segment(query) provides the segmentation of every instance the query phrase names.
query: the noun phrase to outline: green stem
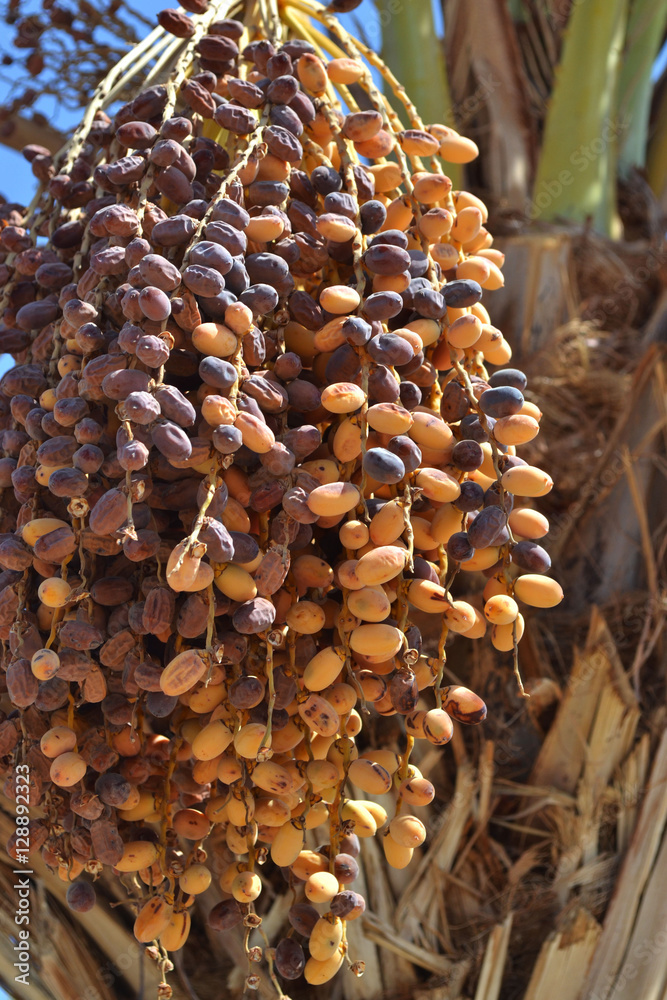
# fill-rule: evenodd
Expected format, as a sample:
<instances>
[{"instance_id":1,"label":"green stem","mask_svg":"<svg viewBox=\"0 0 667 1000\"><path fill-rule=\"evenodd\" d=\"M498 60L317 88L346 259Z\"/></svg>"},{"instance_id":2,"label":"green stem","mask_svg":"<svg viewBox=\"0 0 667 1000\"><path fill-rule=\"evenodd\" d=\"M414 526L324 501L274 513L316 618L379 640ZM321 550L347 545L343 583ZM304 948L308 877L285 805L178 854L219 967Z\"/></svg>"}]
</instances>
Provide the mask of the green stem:
<instances>
[{"instance_id":1,"label":"green stem","mask_svg":"<svg viewBox=\"0 0 667 1000\"><path fill-rule=\"evenodd\" d=\"M619 173L626 176L633 167L643 168L646 164L649 120L653 89L652 70L661 45L667 21L667 0L633 0L629 16L624 56L619 78L618 115L619 121L625 126L619 137Z\"/></svg>"},{"instance_id":2,"label":"green stem","mask_svg":"<svg viewBox=\"0 0 667 1000\"><path fill-rule=\"evenodd\" d=\"M616 113L618 88L629 5L629 0L588 0L574 6L565 35L563 53L546 119L545 133L529 214L530 218L550 221L561 220L584 223L590 220L596 230L611 236L617 230L615 181L618 139L624 128Z\"/></svg>"}]
</instances>

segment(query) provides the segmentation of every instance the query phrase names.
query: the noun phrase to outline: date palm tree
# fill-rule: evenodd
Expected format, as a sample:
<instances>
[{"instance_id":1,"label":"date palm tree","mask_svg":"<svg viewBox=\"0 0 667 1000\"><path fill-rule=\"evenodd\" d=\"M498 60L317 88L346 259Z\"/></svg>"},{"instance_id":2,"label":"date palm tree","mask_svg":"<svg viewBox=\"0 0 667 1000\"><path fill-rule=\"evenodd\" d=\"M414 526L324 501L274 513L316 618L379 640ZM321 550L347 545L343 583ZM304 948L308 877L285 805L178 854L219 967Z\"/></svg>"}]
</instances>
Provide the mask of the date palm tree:
<instances>
[{"instance_id":1,"label":"date palm tree","mask_svg":"<svg viewBox=\"0 0 667 1000\"><path fill-rule=\"evenodd\" d=\"M369 898L369 911L350 928L355 957L367 964L365 977L341 976L321 995L349 1000L412 995L422 1000L540 1000L556 989L564 1000L665 995L663 882L667 871L665 848L667 755L660 639L665 615L664 551L665 387L661 344L667 330L664 216L667 209L667 78L654 69L667 24L666 0L375 0L385 60L410 95L423 122L443 121L476 140L480 160L451 170L454 184L479 194L490 207L489 227L506 258L504 288L492 293L491 309L543 404L551 450L540 458L560 487L543 505L552 522L551 541L569 597L564 610L530 620L521 668L530 700L519 697L510 665L485 648L472 660L451 648L450 674L485 694L491 710L482 734L460 735L438 764L426 754L419 764L436 785L445 809L430 815L428 849L417 864L402 872L389 871L373 839L364 843L360 890ZM160 977L154 959L134 941L123 882L105 883L93 912L72 914L63 901L67 886L37 857L33 863L39 883L32 900L33 994L39 1000L104 1000L153 997ZM233 933L214 935L195 914L194 933L171 978L176 1000L239 995L245 975L243 942ZM13 866L2 863L0 986L15 996ZM134 36L123 4L110 4L112 42L94 48L64 19L69 45L86 44L100 71ZM30 140L56 149L60 135L18 101L4 139L16 145ZM83 100L92 77L88 64L72 69L72 82ZM290 901L277 896L266 923L282 924ZM0 813L0 843L11 835L13 818L9 803ZM354 12L362 38L371 14L368 1ZM331 45L322 23L314 22L310 36ZM79 13L99 23L99 13L79 3ZM32 43L34 22L25 19L22 37ZM273 996L270 982L260 981L260 994ZM58 65L66 82L68 58ZM29 71L39 81L39 59ZM297 985L292 998L309 995Z\"/></svg>"}]
</instances>

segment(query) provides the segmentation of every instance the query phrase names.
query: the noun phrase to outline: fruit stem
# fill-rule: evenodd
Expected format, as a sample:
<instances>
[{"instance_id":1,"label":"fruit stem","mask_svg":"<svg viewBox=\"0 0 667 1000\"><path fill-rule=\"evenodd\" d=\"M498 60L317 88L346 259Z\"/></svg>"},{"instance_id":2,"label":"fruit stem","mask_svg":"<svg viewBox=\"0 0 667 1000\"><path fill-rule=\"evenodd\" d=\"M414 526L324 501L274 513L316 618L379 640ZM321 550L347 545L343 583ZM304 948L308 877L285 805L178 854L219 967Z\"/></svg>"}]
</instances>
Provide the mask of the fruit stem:
<instances>
[{"instance_id":1,"label":"fruit stem","mask_svg":"<svg viewBox=\"0 0 667 1000\"><path fill-rule=\"evenodd\" d=\"M516 617L512 623L513 651L513 670L517 683L519 693L522 698L529 698L530 696L525 690L520 673L518 651L517 628L517 621Z\"/></svg>"}]
</instances>

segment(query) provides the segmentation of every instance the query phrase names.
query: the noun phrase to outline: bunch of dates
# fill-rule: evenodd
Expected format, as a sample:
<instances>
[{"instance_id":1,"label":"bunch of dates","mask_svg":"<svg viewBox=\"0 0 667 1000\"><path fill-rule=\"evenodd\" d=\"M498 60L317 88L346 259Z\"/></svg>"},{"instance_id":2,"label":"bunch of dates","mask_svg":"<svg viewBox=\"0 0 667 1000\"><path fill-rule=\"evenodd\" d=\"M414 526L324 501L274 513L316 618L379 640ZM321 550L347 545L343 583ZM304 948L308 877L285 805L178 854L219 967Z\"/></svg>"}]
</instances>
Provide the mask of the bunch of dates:
<instances>
[{"instance_id":1,"label":"bunch of dates","mask_svg":"<svg viewBox=\"0 0 667 1000\"><path fill-rule=\"evenodd\" d=\"M105 868L121 877L134 902L136 939L170 953L185 945L197 896L206 891L213 929L260 928L266 886L296 894L277 946L249 950L283 978L324 984L348 961L346 925L364 914L365 899L355 890L361 838L379 837L389 866L405 868L428 837L418 810L432 803L435 789L410 758L416 740L443 747L457 724L477 724L487 711L475 692L445 683L445 649L456 634L514 653L524 628L521 607L553 607L563 597L540 543L550 525L533 503L553 486L550 477L515 454L537 436L541 415L481 297L503 285L503 254L493 247L484 204L470 192L453 190L445 165L467 163L477 155L476 144L441 124L424 125L399 90L411 127L405 128L350 36L317 4L312 11L334 35L340 54L327 60L303 18L308 0L296 0L279 39L191 0L184 11L162 11L159 24L182 42L163 76L109 116L96 105L61 155L33 146L23 150L42 189L31 213L6 204L0 229L1 349L17 362L0 382L0 634L3 652L0 752L5 796L16 798L17 766L30 768L29 845L68 883L71 908L83 912L95 906L94 880ZM374 716L397 716L401 737L390 749L373 743ZM426 627L438 655L421 650Z\"/></svg>"}]
</instances>

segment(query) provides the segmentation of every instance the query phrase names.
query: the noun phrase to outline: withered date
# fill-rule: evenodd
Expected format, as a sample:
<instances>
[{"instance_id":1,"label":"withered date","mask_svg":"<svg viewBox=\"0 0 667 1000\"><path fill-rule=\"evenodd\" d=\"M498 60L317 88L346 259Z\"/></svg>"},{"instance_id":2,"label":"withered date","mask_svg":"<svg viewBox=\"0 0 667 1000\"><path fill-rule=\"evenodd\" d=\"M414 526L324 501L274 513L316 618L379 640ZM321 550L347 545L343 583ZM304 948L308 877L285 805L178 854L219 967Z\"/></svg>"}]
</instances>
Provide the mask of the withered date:
<instances>
[{"instance_id":1,"label":"withered date","mask_svg":"<svg viewBox=\"0 0 667 1000\"><path fill-rule=\"evenodd\" d=\"M128 512L127 499L126 495L119 490L114 488L103 494L96 502L90 514L89 525L92 532L96 535L104 536L112 534L126 521Z\"/></svg>"},{"instance_id":2,"label":"withered date","mask_svg":"<svg viewBox=\"0 0 667 1000\"><path fill-rule=\"evenodd\" d=\"M123 842L116 826L108 819L101 818L95 820L91 823L90 830L93 854L95 858L105 864L114 865L120 860L123 854Z\"/></svg>"},{"instance_id":3,"label":"withered date","mask_svg":"<svg viewBox=\"0 0 667 1000\"><path fill-rule=\"evenodd\" d=\"M119 632L106 641L100 650L99 657L102 664L111 668L118 668L122 667L125 658L130 651L134 648L136 642L135 635L128 629Z\"/></svg>"},{"instance_id":4,"label":"withered date","mask_svg":"<svg viewBox=\"0 0 667 1000\"><path fill-rule=\"evenodd\" d=\"M168 629L173 619L175 607L175 595L173 591L164 587L155 587L147 594L143 614L143 621L144 625L150 633L158 635Z\"/></svg>"},{"instance_id":5,"label":"withered date","mask_svg":"<svg viewBox=\"0 0 667 1000\"><path fill-rule=\"evenodd\" d=\"M57 676L39 683L39 691L34 703L34 706L42 712L52 712L62 707L67 703L69 694L69 682Z\"/></svg>"},{"instance_id":6,"label":"withered date","mask_svg":"<svg viewBox=\"0 0 667 1000\"><path fill-rule=\"evenodd\" d=\"M93 667L93 662L84 650L62 646L59 651L60 666L58 670L57 676L60 680L82 682L87 677Z\"/></svg>"},{"instance_id":7,"label":"withered date","mask_svg":"<svg viewBox=\"0 0 667 1000\"><path fill-rule=\"evenodd\" d=\"M131 598L134 589L131 581L121 577L106 577L97 580L91 587L91 595L96 602L104 606L115 606L123 604Z\"/></svg>"},{"instance_id":8,"label":"withered date","mask_svg":"<svg viewBox=\"0 0 667 1000\"><path fill-rule=\"evenodd\" d=\"M32 672L29 660L20 658L13 661L7 668L6 675L7 692L12 703L23 710L33 704L38 694L39 682Z\"/></svg>"}]
</instances>

